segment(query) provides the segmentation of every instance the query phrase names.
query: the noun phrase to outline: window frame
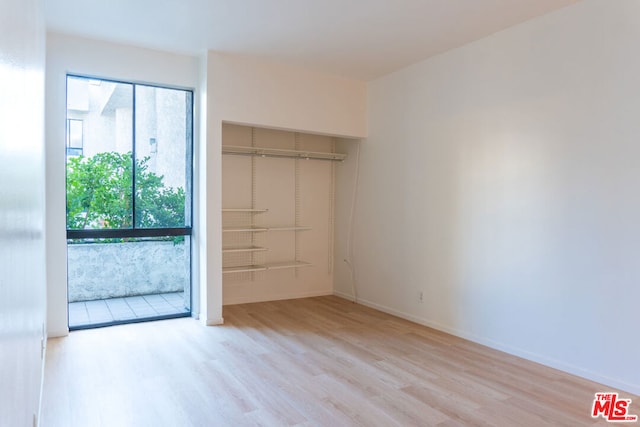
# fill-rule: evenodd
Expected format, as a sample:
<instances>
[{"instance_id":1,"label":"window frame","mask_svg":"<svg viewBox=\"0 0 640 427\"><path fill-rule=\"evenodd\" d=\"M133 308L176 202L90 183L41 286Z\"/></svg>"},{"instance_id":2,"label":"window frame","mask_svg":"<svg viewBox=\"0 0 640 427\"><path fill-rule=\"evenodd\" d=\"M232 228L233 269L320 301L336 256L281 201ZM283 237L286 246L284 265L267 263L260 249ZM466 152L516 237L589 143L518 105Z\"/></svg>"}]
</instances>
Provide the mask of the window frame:
<instances>
[{"instance_id":1,"label":"window frame","mask_svg":"<svg viewBox=\"0 0 640 427\"><path fill-rule=\"evenodd\" d=\"M194 101L195 95L193 89L157 84L127 81L68 73L66 77L66 82L70 78L76 78L120 84L131 85L133 98L132 103L132 153L131 157L132 165L132 224L130 228L107 229L70 229L65 224L67 239L92 239L115 238L130 238L192 236L193 207L194 145ZM137 143L136 136L136 86L183 91L189 94L190 99L187 105L187 112L186 116L188 121L186 128L190 137L185 148L187 152L185 178L185 194L188 199L188 203L185 207L185 225L181 227L166 227L148 228L136 227L136 147ZM67 158L69 154L69 120L83 120L75 119L70 119L67 114ZM84 122L83 124L83 148L84 146ZM66 94L68 97L68 86Z\"/></svg>"}]
</instances>

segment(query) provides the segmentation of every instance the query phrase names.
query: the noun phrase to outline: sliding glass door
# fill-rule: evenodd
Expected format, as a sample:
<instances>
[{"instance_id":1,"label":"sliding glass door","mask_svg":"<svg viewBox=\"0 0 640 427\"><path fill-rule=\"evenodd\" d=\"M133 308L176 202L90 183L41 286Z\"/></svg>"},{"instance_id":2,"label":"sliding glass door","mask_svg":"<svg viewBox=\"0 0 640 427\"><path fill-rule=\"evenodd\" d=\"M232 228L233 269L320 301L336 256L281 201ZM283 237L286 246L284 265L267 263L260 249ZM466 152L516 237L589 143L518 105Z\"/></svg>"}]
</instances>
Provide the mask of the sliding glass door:
<instances>
[{"instance_id":1,"label":"sliding glass door","mask_svg":"<svg viewBox=\"0 0 640 427\"><path fill-rule=\"evenodd\" d=\"M191 91L76 76L67 76L66 208L67 213L69 327L73 329L189 315L191 304L191 255L193 95Z\"/></svg>"}]
</instances>

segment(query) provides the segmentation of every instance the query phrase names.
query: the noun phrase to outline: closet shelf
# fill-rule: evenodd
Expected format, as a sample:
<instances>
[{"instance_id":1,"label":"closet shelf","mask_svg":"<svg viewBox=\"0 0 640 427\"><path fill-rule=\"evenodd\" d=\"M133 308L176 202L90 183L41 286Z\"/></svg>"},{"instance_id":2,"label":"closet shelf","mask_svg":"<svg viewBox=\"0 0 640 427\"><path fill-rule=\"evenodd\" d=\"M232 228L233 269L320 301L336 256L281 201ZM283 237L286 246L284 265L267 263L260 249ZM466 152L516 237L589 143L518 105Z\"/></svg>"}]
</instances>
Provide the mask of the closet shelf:
<instances>
[{"instance_id":1,"label":"closet shelf","mask_svg":"<svg viewBox=\"0 0 640 427\"><path fill-rule=\"evenodd\" d=\"M283 269L304 267L308 266L312 266L312 264L307 262L301 261L286 261L288 262L267 263L259 265L253 265L230 267L223 267L222 272L224 274L235 273L250 272L263 271Z\"/></svg>"},{"instance_id":2,"label":"closet shelf","mask_svg":"<svg viewBox=\"0 0 640 427\"><path fill-rule=\"evenodd\" d=\"M268 209L261 209L241 208L224 208L223 207L222 212L235 212L240 213L238 212L257 213L261 213L268 212Z\"/></svg>"},{"instance_id":3,"label":"closet shelf","mask_svg":"<svg viewBox=\"0 0 640 427\"><path fill-rule=\"evenodd\" d=\"M284 227L270 227L269 226L268 231L301 231L310 230L313 228L306 226L286 226Z\"/></svg>"},{"instance_id":4,"label":"closet shelf","mask_svg":"<svg viewBox=\"0 0 640 427\"><path fill-rule=\"evenodd\" d=\"M248 226L241 226L237 227L223 227L222 232L255 232L278 231L300 231L311 230L311 227L303 226L296 226L274 227L270 227Z\"/></svg>"},{"instance_id":5,"label":"closet shelf","mask_svg":"<svg viewBox=\"0 0 640 427\"><path fill-rule=\"evenodd\" d=\"M303 159L327 160L334 161L345 161L347 154L308 151L270 148L227 145L222 145L222 154L247 155L251 156L274 157L294 158Z\"/></svg>"},{"instance_id":6,"label":"closet shelf","mask_svg":"<svg viewBox=\"0 0 640 427\"><path fill-rule=\"evenodd\" d=\"M248 246L246 247L233 247L223 248L222 251L224 253L233 253L250 252L267 251L268 249L264 247L254 246Z\"/></svg>"},{"instance_id":7,"label":"closet shelf","mask_svg":"<svg viewBox=\"0 0 640 427\"><path fill-rule=\"evenodd\" d=\"M266 266L262 265L247 265L249 266L229 267L223 267L222 272L224 273L222 274L237 273L250 272L263 271L267 270Z\"/></svg>"},{"instance_id":8,"label":"closet shelf","mask_svg":"<svg viewBox=\"0 0 640 427\"><path fill-rule=\"evenodd\" d=\"M269 230L270 229L265 227L249 226L239 226L237 227L223 227L222 231L225 232L264 232Z\"/></svg>"},{"instance_id":9,"label":"closet shelf","mask_svg":"<svg viewBox=\"0 0 640 427\"><path fill-rule=\"evenodd\" d=\"M290 261L288 262L268 263L264 266L269 270L283 269L292 268L296 268L301 267L312 266L312 264L308 262L300 261Z\"/></svg>"}]
</instances>

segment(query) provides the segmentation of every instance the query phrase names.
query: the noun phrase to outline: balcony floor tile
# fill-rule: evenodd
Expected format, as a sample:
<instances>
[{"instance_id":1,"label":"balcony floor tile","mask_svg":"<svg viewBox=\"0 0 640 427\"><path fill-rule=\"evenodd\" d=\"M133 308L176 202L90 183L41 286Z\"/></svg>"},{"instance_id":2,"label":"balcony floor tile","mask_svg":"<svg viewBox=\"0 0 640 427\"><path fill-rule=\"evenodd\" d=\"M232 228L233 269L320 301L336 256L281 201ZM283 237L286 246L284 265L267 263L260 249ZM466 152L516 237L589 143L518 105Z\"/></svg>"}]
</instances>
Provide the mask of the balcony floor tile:
<instances>
[{"instance_id":1,"label":"balcony floor tile","mask_svg":"<svg viewBox=\"0 0 640 427\"><path fill-rule=\"evenodd\" d=\"M69 303L69 327L74 328L106 323L120 322L129 320L133 321L167 315L189 313L188 309L184 307L184 292L173 292L172 293L138 296L78 302Z\"/></svg>"}]
</instances>

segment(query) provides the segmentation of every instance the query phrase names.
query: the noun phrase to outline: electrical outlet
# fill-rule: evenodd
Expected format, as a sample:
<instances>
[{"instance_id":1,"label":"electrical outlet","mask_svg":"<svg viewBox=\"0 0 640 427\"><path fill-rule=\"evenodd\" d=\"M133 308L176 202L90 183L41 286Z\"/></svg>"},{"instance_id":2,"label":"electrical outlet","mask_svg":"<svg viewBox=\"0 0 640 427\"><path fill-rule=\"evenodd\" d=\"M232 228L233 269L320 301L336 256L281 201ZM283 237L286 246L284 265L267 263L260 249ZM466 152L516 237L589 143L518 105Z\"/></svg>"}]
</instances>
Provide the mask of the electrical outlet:
<instances>
[{"instance_id":1,"label":"electrical outlet","mask_svg":"<svg viewBox=\"0 0 640 427\"><path fill-rule=\"evenodd\" d=\"M423 291L420 291L418 294L418 296L419 302L423 303L424 301L424 295Z\"/></svg>"}]
</instances>

